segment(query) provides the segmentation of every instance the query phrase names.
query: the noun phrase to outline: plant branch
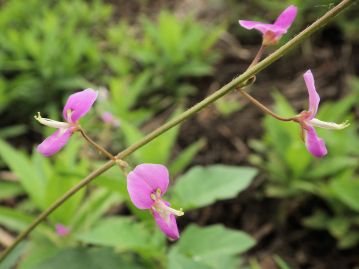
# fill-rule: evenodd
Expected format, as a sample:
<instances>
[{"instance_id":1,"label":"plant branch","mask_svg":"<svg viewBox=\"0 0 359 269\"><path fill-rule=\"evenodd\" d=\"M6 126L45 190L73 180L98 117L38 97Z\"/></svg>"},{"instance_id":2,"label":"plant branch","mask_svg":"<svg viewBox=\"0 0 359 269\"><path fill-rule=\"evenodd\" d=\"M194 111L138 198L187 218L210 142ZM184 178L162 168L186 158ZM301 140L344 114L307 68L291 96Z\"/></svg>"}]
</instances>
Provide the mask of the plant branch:
<instances>
[{"instance_id":1,"label":"plant branch","mask_svg":"<svg viewBox=\"0 0 359 269\"><path fill-rule=\"evenodd\" d=\"M247 70L242 74L206 98L178 116L155 130L136 143L116 155L117 158L122 159L148 143L160 135L207 106L237 87L243 87L247 85L251 77L252 77L279 59L317 30L325 25L334 17L351 4L355 2L355 0L344 0L320 18L292 39L263 60ZM4 260L5 258L32 230L63 203L78 191L89 183L98 176L116 164L116 161L111 160L91 173L76 185L66 192L47 209L34 219L34 220L25 230L20 233L16 239L0 256L0 262Z\"/></svg>"}]
</instances>

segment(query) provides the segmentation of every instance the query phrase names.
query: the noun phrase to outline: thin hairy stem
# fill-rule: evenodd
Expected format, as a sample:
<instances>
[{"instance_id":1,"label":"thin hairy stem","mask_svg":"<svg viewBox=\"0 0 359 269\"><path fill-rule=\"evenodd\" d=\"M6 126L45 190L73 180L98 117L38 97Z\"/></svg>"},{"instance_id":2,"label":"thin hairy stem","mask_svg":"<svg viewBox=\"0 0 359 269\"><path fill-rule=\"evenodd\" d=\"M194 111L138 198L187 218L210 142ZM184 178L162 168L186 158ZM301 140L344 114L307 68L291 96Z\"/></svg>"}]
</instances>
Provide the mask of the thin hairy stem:
<instances>
[{"instance_id":1,"label":"thin hairy stem","mask_svg":"<svg viewBox=\"0 0 359 269\"><path fill-rule=\"evenodd\" d=\"M78 130L86 141L90 144L92 145L99 151L109 159L115 162L121 169L121 170L125 177L126 177L128 173L127 174L126 169L128 166L127 162L126 162L122 160L118 157L113 155L104 148L91 139L84 130L80 127L78 127Z\"/></svg>"},{"instance_id":2,"label":"thin hairy stem","mask_svg":"<svg viewBox=\"0 0 359 269\"><path fill-rule=\"evenodd\" d=\"M351 4L355 2L355 0L344 0L329 11L319 19L266 58L247 70L242 74L203 100L149 134L133 145L116 155L117 158L122 159L124 158L154 139L158 136L177 125L192 115L215 101L232 90L239 87L243 87L248 84L251 78L271 64L279 59L317 30L325 25L334 17ZM34 219L34 220L25 230L20 233L16 239L0 256L0 261L4 260L6 256L10 254L13 249L40 223L44 220L57 208L69 198L82 188L88 184L98 176L106 171L116 164L116 161L111 160L107 162L102 166L91 173L76 185L66 192L47 209Z\"/></svg>"},{"instance_id":3,"label":"thin hairy stem","mask_svg":"<svg viewBox=\"0 0 359 269\"><path fill-rule=\"evenodd\" d=\"M116 160L115 156L113 155L108 151L104 148L98 144L88 136L84 129L80 127L78 127L78 130L84 139L90 144L95 147L95 148L109 159L112 160Z\"/></svg>"},{"instance_id":4,"label":"thin hairy stem","mask_svg":"<svg viewBox=\"0 0 359 269\"><path fill-rule=\"evenodd\" d=\"M237 88L237 91L244 97L261 110L265 113L270 115L275 118L282 121L291 121L296 119L295 117L291 118L285 118L278 115L272 111L267 107L259 101L249 94L242 88ZM257 64L260 60L264 52L264 50L268 47L263 43L262 43L251 63L248 67L247 70L251 68L252 66ZM252 77L254 83L255 79L255 76Z\"/></svg>"},{"instance_id":5,"label":"thin hairy stem","mask_svg":"<svg viewBox=\"0 0 359 269\"><path fill-rule=\"evenodd\" d=\"M272 111L267 107L260 102L249 94L244 90L241 88L236 89L247 99L253 104L265 113L281 121L296 121L297 118L295 117L290 117L288 118L282 117L278 115Z\"/></svg>"},{"instance_id":6,"label":"thin hairy stem","mask_svg":"<svg viewBox=\"0 0 359 269\"><path fill-rule=\"evenodd\" d=\"M257 52L256 56L253 59L251 63L247 69L248 69L257 64L260 60L264 52L267 47L267 46L262 43L261 46Z\"/></svg>"}]
</instances>

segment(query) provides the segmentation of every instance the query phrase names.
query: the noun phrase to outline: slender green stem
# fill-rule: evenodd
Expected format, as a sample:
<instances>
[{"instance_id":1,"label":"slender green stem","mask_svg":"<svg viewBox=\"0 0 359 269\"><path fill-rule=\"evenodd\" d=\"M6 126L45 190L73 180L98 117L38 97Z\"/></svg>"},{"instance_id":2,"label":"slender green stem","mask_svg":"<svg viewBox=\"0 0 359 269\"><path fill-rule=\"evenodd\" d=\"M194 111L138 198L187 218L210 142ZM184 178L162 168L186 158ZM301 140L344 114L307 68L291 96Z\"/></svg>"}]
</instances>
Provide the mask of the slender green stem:
<instances>
[{"instance_id":1,"label":"slender green stem","mask_svg":"<svg viewBox=\"0 0 359 269\"><path fill-rule=\"evenodd\" d=\"M155 138L178 124L210 104L237 87L244 87L254 75L261 71L271 64L279 59L313 33L326 24L334 17L356 0L344 0L288 42L259 63L253 66L214 93L203 100L178 116L152 132L139 141L118 154L116 157L122 159L151 141ZM106 171L116 164L116 161L111 160L107 162L102 166L91 173L57 200L47 209L38 216L34 220L25 230L20 233L16 239L0 256L0 261L3 261L5 258L32 230L63 203L69 198L99 175Z\"/></svg>"}]
</instances>

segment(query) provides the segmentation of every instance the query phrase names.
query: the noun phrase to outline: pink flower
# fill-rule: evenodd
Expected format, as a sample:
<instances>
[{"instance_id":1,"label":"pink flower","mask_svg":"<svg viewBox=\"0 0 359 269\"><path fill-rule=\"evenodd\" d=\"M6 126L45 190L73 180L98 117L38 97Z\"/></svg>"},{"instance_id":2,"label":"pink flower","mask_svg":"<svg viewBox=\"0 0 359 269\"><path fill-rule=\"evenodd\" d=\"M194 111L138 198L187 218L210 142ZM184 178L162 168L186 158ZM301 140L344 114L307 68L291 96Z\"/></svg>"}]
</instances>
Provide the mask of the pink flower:
<instances>
[{"instance_id":1,"label":"pink flower","mask_svg":"<svg viewBox=\"0 0 359 269\"><path fill-rule=\"evenodd\" d=\"M158 226L170 239L175 240L179 239L179 233L176 221L175 216L181 216L184 214L182 210L176 210L170 207L170 204L161 197L166 193L169 183L169 172L165 166L158 164L141 164L136 166L134 170L129 173L127 177L127 188L131 199L135 206L140 209L150 209Z\"/></svg>"},{"instance_id":2,"label":"pink flower","mask_svg":"<svg viewBox=\"0 0 359 269\"><path fill-rule=\"evenodd\" d=\"M243 27L250 30L255 29L259 31L263 34L263 45L269 45L276 44L279 39L285 34L293 22L295 18L297 13L297 8L292 5L287 8L281 13L273 24L262 23L260 22L243 20L239 20L239 24Z\"/></svg>"},{"instance_id":3,"label":"pink flower","mask_svg":"<svg viewBox=\"0 0 359 269\"><path fill-rule=\"evenodd\" d=\"M64 147L73 133L77 130L78 126L78 120L86 114L91 108L97 97L97 92L91 89L87 89L73 94L68 98L68 99L63 110L63 116L66 122L60 122L45 118L42 118L40 113L34 118L41 123L41 124L51 127L59 129L50 136L43 141L39 146L38 144L37 150L45 156L48 157L56 153Z\"/></svg>"},{"instance_id":4,"label":"pink flower","mask_svg":"<svg viewBox=\"0 0 359 269\"><path fill-rule=\"evenodd\" d=\"M67 227L61 224L56 224L55 227L56 233L60 236L65 236L69 234L70 233L70 229Z\"/></svg>"},{"instance_id":5,"label":"pink flower","mask_svg":"<svg viewBox=\"0 0 359 269\"><path fill-rule=\"evenodd\" d=\"M120 126L120 122L119 119L118 119L109 112L103 112L101 116L102 121L114 127L118 127Z\"/></svg>"},{"instance_id":6,"label":"pink flower","mask_svg":"<svg viewBox=\"0 0 359 269\"><path fill-rule=\"evenodd\" d=\"M315 118L318 110L320 99L315 87L314 80L312 72L309 69L303 76L308 90L309 96L309 111L305 111L301 112L297 118L297 121L301 124L303 137L305 141L305 144L309 152L316 157L322 157L327 154L327 150L323 139L318 137L314 127L329 129L335 129L337 130L345 128L350 124L346 122L339 124L331 122L325 122Z\"/></svg>"}]
</instances>

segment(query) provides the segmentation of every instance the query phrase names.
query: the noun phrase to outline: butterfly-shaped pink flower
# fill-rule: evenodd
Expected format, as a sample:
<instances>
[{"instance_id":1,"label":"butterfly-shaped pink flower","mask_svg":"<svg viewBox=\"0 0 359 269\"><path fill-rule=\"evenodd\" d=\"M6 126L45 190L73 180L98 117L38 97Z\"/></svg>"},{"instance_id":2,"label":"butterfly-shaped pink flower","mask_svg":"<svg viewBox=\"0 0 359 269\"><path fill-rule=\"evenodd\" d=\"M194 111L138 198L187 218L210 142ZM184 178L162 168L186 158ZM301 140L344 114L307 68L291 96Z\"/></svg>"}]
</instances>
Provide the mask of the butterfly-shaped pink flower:
<instances>
[{"instance_id":1,"label":"butterfly-shaped pink flower","mask_svg":"<svg viewBox=\"0 0 359 269\"><path fill-rule=\"evenodd\" d=\"M64 147L73 133L77 130L78 126L78 120L86 114L91 108L97 97L97 92L91 89L87 89L80 92L75 93L69 96L67 101L63 110L63 115L65 122L57 121L41 117L40 112L35 118L36 120L45 125L51 127L59 129L50 136L43 141L39 146L38 144L37 150L45 156L48 157L56 153Z\"/></svg>"},{"instance_id":2,"label":"butterfly-shaped pink flower","mask_svg":"<svg viewBox=\"0 0 359 269\"><path fill-rule=\"evenodd\" d=\"M141 164L136 166L134 170L129 173L127 177L127 188L131 199L135 206L140 209L149 209L152 213L157 224L163 233L171 239L176 241L179 237L179 233L176 221L175 216L181 216L184 214L182 210L176 210L170 207L170 203L166 201L161 197L166 193L169 183L169 172L165 166L158 164Z\"/></svg>"},{"instance_id":3,"label":"butterfly-shaped pink flower","mask_svg":"<svg viewBox=\"0 0 359 269\"><path fill-rule=\"evenodd\" d=\"M295 18L297 13L297 8L292 5L287 8L281 13L273 24L269 24L255 21L239 20L239 24L243 27L250 30L255 29L259 31L263 34L263 45L269 45L276 44L279 39L285 34L293 22Z\"/></svg>"},{"instance_id":4,"label":"butterfly-shaped pink flower","mask_svg":"<svg viewBox=\"0 0 359 269\"><path fill-rule=\"evenodd\" d=\"M315 118L318 110L320 99L315 87L314 78L311 70L307 70L303 76L308 90L309 98L309 110L301 112L296 119L300 123L302 130L303 137L305 141L305 144L308 150L313 156L318 157L324 157L327 153L327 149L325 143L323 139L319 138L314 128L315 127L323 128L328 129L335 129L337 130L345 128L350 124L346 122L339 124L331 122L326 122Z\"/></svg>"}]
</instances>

